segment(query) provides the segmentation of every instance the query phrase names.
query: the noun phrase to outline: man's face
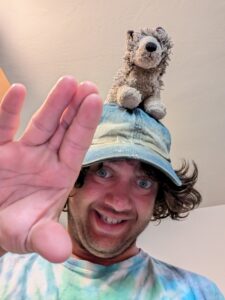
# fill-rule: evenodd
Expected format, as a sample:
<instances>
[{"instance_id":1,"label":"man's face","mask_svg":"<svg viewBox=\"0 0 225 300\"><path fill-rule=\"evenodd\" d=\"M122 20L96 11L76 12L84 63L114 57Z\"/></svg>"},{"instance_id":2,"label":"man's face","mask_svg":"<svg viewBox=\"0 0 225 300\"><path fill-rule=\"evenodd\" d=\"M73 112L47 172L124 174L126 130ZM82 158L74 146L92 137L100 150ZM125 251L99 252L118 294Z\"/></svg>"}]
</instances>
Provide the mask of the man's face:
<instances>
[{"instance_id":1,"label":"man's face","mask_svg":"<svg viewBox=\"0 0 225 300\"><path fill-rule=\"evenodd\" d=\"M69 201L69 209L68 220L69 230L73 243L73 255L82 256L92 261L98 261L97 258L113 258L118 261L133 255L137 252L136 244L136 240L138 236L147 226L152 216L155 199L157 194L158 184L141 169L139 161L135 160L120 160L116 161L105 161L102 165L96 164L90 167L84 181L84 185L80 188L75 189L73 196Z\"/></svg>"}]
</instances>

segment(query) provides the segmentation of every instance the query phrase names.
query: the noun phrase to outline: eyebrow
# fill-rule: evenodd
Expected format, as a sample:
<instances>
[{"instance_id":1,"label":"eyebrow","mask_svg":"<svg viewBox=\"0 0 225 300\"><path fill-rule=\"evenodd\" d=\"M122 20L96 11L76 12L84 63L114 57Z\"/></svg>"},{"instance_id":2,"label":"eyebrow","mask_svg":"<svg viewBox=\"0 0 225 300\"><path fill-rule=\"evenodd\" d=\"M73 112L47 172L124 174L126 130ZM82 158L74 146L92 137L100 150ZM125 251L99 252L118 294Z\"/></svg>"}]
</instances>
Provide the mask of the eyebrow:
<instances>
[{"instance_id":1,"label":"eyebrow","mask_svg":"<svg viewBox=\"0 0 225 300\"><path fill-rule=\"evenodd\" d=\"M155 179L155 177L151 173L150 169L149 171L145 169L143 165L139 160L135 165L135 174L148 176L150 178ZM129 159L116 159L114 160L107 160L100 163L96 166L98 167L105 166L103 165L110 167L114 165L118 162L125 161L132 166L133 162L135 163L135 160Z\"/></svg>"}]
</instances>

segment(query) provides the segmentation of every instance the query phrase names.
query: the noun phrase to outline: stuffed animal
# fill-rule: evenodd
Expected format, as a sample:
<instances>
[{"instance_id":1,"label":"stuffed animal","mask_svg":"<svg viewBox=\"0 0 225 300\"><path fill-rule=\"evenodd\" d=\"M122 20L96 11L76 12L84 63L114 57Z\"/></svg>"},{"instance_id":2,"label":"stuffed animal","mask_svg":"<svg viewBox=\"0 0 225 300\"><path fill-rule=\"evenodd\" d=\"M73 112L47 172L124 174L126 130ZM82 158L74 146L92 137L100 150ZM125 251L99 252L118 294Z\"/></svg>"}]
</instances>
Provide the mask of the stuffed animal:
<instances>
[{"instance_id":1,"label":"stuffed animal","mask_svg":"<svg viewBox=\"0 0 225 300\"><path fill-rule=\"evenodd\" d=\"M166 113L166 108L160 98L160 91L163 85L162 76L165 72L171 51L172 43L165 30L161 27L157 27L156 29L143 28L140 32L130 31L127 32L127 47L121 68L119 70L115 78L112 86L105 100L106 103L115 102L119 105L128 109L133 109L138 106L142 107L145 111L156 119L162 119Z\"/></svg>"}]
</instances>

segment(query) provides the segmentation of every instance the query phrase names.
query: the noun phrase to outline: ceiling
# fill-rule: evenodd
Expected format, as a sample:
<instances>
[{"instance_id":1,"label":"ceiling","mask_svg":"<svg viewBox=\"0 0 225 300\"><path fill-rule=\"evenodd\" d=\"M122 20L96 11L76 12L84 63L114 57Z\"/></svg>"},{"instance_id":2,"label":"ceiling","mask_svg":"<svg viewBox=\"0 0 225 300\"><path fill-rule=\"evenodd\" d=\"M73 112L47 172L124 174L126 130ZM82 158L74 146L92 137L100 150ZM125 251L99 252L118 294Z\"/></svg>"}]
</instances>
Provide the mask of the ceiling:
<instances>
[{"instance_id":1,"label":"ceiling","mask_svg":"<svg viewBox=\"0 0 225 300\"><path fill-rule=\"evenodd\" d=\"M193 1L159 0L155 1L143 0L136 1L126 0L103 1L97 0L90 1L84 0L80 1L66 0L62 1L44 0L35 1L27 0L1 0L0 9L0 66L5 72L11 82L21 82L25 84L28 90L28 94L22 117L20 134L24 128L29 118L42 102L51 87L59 77L65 74L74 75L79 81L92 80L98 85L104 99L111 85L113 76L120 65L124 50L126 33L129 28L137 30L143 27L149 27L162 26L168 31L174 43L173 54L164 79L165 86L162 97L167 106L167 115L163 122L169 127L173 137L172 152L172 160L175 167L179 167L183 158L196 161L200 171L198 187L203 196L202 206L212 206L225 204L225 186L224 182L225 162L225 83L225 0L214 1L206 0Z\"/></svg>"}]
</instances>

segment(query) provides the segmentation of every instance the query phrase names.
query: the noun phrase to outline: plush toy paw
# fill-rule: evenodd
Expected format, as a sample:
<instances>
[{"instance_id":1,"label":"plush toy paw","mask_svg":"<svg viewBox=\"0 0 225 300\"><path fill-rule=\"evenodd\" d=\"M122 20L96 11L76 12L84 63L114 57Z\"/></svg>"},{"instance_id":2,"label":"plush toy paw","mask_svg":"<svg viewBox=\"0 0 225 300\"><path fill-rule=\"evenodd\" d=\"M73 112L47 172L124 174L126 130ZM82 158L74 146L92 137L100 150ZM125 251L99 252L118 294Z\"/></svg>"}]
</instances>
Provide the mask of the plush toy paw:
<instances>
[{"instance_id":1,"label":"plush toy paw","mask_svg":"<svg viewBox=\"0 0 225 300\"><path fill-rule=\"evenodd\" d=\"M144 107L145 111L153 117L158 120L163 118L166 114L166 107L159 99L155 99L150 98L146 99L144 103Z\"/></svg>"},{"instance_id":2,"label":"plush toy paw","mask_svg":"<svg viewBox=\"0 0 225 300\"><path fill-rule=\"evenodd\" d=\"M136 89L132 87L126 86L122 86L118 89L117 94L117 100L120 106L130 109L132 109L136 107L141 103L142 99L141 93Z\"/></svg>"}]
</instances>

